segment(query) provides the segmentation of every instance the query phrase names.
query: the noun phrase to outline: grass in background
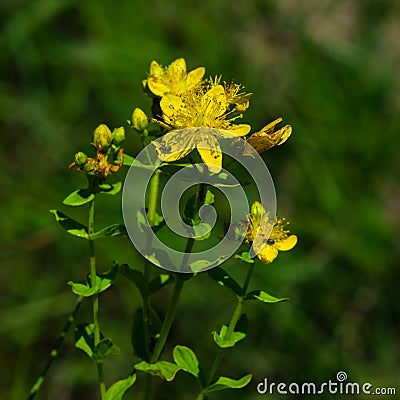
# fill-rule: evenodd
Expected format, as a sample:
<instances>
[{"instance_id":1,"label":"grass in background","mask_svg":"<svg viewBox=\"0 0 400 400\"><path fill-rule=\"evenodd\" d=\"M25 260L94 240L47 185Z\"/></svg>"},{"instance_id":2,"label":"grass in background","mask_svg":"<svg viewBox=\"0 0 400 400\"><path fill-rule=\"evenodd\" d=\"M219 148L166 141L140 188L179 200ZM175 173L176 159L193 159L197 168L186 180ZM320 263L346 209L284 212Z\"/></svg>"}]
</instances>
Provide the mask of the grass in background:
<instances>
[{"instance_id":1,"label":"grass in background","mask_svg":"<svg viewBox=\"0 0 400 400\"><path fill-rule=\"evenodd\" d=\"M254 94L248 118L261 126L281 115L295 129L291 138L279 152L270 151L264 156L277 183L279 214L287 216L300 240L294 251L283 255L270 268L259 264L253 286L264 287L273 294L292 297L292 302L272 307L252 306L248 311L253 321L248 339L230 359L232 376L248 370L254 373L254 382L234 398L256 399L255 383L265 376L274 381L323 381L334 377L340 369L347 372L351 381L369 381L378 387L399 385L397 362L400 356L397 296L400 288L399 213L399 81L394 69L399 61L400 8L396 2L307 1L249 1L243 7L224 0L215 4L208 0L192 6L183 1L155 2L43 0L29 2L20 0L1 4L0 102L1 132L0 160L2 250L0 254L2 290L0 294L0 392L9 400L25 398L75 300L65 282L80 279L86 264L86 246L74 238L66 237L49 213L83 177L66 169L76 151L84 149L93 129L102 122L116 127L128 119L135 105L146 109L138 80L144 77L152 58L165 64L182 55L191 68L203 65L211 76L222 71L224 80L235 78ZM204 346L198 353L206 354L212 347L211 337L198 339L190 321L201 320L211 331L221 322L221 309L230 305L204 276L185 293L175 329L176 342ZM94 399L90 384L96 379L72 344L70 336L39 398ZM138 300L134 289L121 279L120 290L109 293L101 316L120 346L129 352L130 319ZM99 254L107 270L113 258L134 263L134 250L128 251L128 241L115 240L115 245ZM109 210L108 222L122 221L121 210L104 199L99 207ZM170 393L168 398L191 399L189 383L182 379L179 393ZM115 375L130 367L130 359L115 358ZM129 137L126 148L135 147L134 137ZM216 298L211 308L209 298Z\"/></svg>"}]
</instances>

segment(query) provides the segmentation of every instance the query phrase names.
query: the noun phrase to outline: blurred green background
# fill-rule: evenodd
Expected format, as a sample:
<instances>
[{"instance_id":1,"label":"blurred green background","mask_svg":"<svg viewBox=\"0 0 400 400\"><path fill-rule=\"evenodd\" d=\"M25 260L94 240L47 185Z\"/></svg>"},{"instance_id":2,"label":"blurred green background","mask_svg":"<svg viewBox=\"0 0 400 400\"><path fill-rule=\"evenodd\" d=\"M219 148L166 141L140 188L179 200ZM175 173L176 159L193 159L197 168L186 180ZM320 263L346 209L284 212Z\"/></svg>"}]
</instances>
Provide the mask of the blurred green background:
<instances>
[{"instance_id":1,"label":"blurred green background","mask_svg":"<svg viewBox=\"0 0 400 400\"><path fill-rule=\"evenodd\" d=\"M278 296L289 296L292 301L275 305L248 304L247 313L251 321L247 340L228 352L220 371L226 376L239 377L250 371L255 377L245 391L217 392L210 399L259 399L255 385L265 377L274 382L321 382L334 379L338 370L346 371L350 381L400 389L399 361L400 343L398 295L400 291L399 247L400 197L399 117L400 3L396 1L306 0L220 2L146 1L5 0L1 4L0 69L1 154L0 159L1 250L0 255L0 399L14 400L25 399L75 301L66 281L83 281L87 270L87 244L64 233L47 210L57 207L77 218L86 218L84 210L69 210L59 204L68 193L84 184L84 176L66 169L77 150L88 150L91 131L102 121L112 127L123 125L136 105L148 111L151 101L142 94L141 83L153 58L165 66L178 57L185 57L189 69L205 65L208 75L223 74L224 80L242 83L254 95L245 119L256 129L280 116L293 127L293 135L286 144L263 155L276 183L279 213L292 221L291 228L300 238L295 250L282 254L271 266L258 265L252 285ZM231 317L235 297L222 291L205 275L187 283L169 344L191 345L206 367L210 365L216 350L209 333ZM129 338L131 318L139 300L135 288L121 278L101 299L102 325L125 353L106 362L106 373L110 381L130 373L131 365ZM94 368L81 352L75 349L70 334L37 399L96 399ZM113 259L132 263L134 252L128 240L115 238L99 246L100 269L108 269ZM158 383L156 399L194 399L193 382L182 374L174 384ZM98 206L99 226L122 221L119 200L103 198ZM156 298L161 313L169 294L167 290ZM89 319L90 305L85 303L77 320ZM133 137L128 137L126 147L133 146ZM125 398L138 398L130 392Z\"/></svg>"}]
</instances>

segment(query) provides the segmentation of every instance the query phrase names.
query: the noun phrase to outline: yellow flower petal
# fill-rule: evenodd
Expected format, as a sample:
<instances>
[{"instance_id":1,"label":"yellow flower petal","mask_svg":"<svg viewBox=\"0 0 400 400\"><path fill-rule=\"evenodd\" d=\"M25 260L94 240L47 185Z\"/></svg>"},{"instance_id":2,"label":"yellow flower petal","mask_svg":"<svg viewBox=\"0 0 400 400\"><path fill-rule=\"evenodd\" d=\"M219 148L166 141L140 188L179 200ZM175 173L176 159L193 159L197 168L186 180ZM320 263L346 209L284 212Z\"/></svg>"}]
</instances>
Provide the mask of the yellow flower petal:
<instances>
[{"instance_id":1,"label":"yellow flower petal","mask_svg":"<svg viewBox=\"0 0 400 400\"><path fill-rule=\"evenodd\" d=\"M237 136L243 136L249 133L251 129L251 126L246 124L239 124L237 125L231 125L227 131Z\"/></svg>"},{"instance_id":2,"label":"yellow flower petal","mask_svg":"<svg viewBox=\"0 0 400 400\"><path fill-rule=\"evenodd\" d=\"M150 65L150 75L161 75L163 74L163 70L162 66L158 64L155 60L153 60Z\"/></svg>"},{"instance_id":3,"label":"yellow flower petal","mask_svg":"<svg viewBox=\"0 0 400 400\"><path fill-rule=\"evenodd\" d=\"M164 136L162 141L153 141L152 143L156 148L157 154L159 159L166 162L171 162L176 161L184 157L192 151L196 146L195 141L195 137L193 134L191 129L182 129L169 132Z\"/></svg>"},{"instance_id":4,"label":"yellow flower petal","mask_svg":"<svg viewBox=\"0 0 400 400\"><path fill-rule=\"evenodd\" d=\"M284 240L276 243L275 245L278 250L282 251L286 251L290 250L296 245L297 241L297 236L295 235L291 235Z\"/></svg>"},{"instance_id":5,"label":"yellow flower petal","mask_svg":"<svg viewBox=\"0 0 400 400\"><path fill-rule=\"evenodd\" d=\"M170 119L182 106L182 99L178 96L172 94L168 94L164 96L163 96L160 102L160 106L166 123L168 124L170 123Z\"/></svg>"},{"instance_id":6,"label":"yellow flower petal","mask_svg":"<svg viewBox=\"0 0 400 400\"><path fill-rule=\"evenodd\" d=\"M257 255L259 259L263 262L268 264L272 262L277 256L278 255L278 251L275 246L265 245L263 249Z\"/></svg>"},{"instance_id":7,"label":"yellow flower petal","mask_svg":"<svg viewBox=\"0 0 400 400\"><path fill-rule=\"evenodd\" d=\"M174 81L178 81L185 78L186 76L186 63L184 59L183 58L179 58L171 63L168 69L170 73L171 77Z\"/></svg>"},{"instance_id":8,"label":"yellow flower petal","mask_svg":"<svg viewBox=\"0 0 400 400\"><path fill-rule=\"evenodd\" d=\"M203 106L203 112L204 116L210 116L214 119L224 114L228 105L226 98L226 95L224 89L220 84L216 86L207 91L202 100Z\"/></svg>"},{"instance_id":9,"label":"yellow flower petal","mask_svg":"<svg viewBox=\"0 0 400 400\"><path fill-rule=\"evenodd\" d=\"M187 87L187 89L189 89L195 86L200 83L205 73L205 68L203 67L199 67L189 72L186 79Z\"/></svg>"},{"instance_id":10,"label":"yellow flower petal","mask_svg":"<svg viewBox=\"0 0 400 400\"><path fill-rule=\"evenodd\" d=\"M204 134L200 139L198 139L196 147L204 163L207 164L209 171L213 173L220 173L222 166L222 154L220 146L217 140L214 136Z\"/></svg>"},{"instance_id":11,"label":"yellow flower petal","mask_svg":"<svg viewBox=\"0 0 400 400\"><path fill-rule=\"evenodd\" d=\"M151 92L155 95L160 97L164 96L164 94L168 93L170 90L168 86L164 84L161 77L153 76L149 76L147 80L147 85Z\"/></svg>"},{"instance_id":12,"label":"yellow flower petal","mask_svg":"<svg viewBox=\"0 0 400 400\"><path fill-rule=\"evenodd\" d=\"M282 118L279 118L264 127L258 132L256 132L247 138L247 142L254 147L257 152L261 153L274 147L282 144L290 137L292 130L291 126L287 125L275 132L274 133L274 129L277 124L282 121Z\"/></svg>"}]
</instances>

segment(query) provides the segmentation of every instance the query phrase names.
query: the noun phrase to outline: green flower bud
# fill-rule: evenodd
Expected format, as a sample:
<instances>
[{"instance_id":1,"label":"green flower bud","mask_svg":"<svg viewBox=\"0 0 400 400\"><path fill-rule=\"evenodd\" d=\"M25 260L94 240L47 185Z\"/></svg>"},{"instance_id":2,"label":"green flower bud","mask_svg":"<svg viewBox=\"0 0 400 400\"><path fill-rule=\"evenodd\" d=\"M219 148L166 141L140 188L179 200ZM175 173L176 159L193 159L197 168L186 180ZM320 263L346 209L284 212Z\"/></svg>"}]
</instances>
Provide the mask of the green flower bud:
<instances>
[{"instance_id":1,"label":"green flower bud","mask_svg":"<svg viewBox=\"0 0 400 400\"><path fill-rule=\"evenodd\" d=\"M265 211L260 202L256 201L252 204L251 209L251 215L252 215L257 218L261 218L261 217L265 212Z\"/></svg>"},{"instance_id":2,"label":"green flower bud","mask_svg":"<svg viewBox=\"0 0 400 400\"><path fill-rule=\"evenodd\" d=\"M93 143L96 148L100 148L103 150L105 150L111 145L112 141L112 134L110 130L107 125L103 124L101 124L94 130L93 137Z\"/></svg>"},{"instance_id":3,"label":"green flower bud","mask_svg":"<svg viewBox=\"0 0 400 400\"><path fill-rule=\"evenodd\" d=\"M114 144L118 146L121 142L125 140L125 131L123 127L118 127L120 128L115 128L112 133L113 141Z\"/></svg>"},{"instance_id":4,"label":"green flower bud","mask_svg":"<svg viewBox=\"0 0 400 400\"><path fill-rule=\"evenodd\" d=\"M87 156L86 154L82 152L79 152L75 154L75 163L77 166L81 166L85 164L87 160Z\"/></svg>"},{"instance_id":5,"label":"green flower bud","mask_svg":"<svg viewBox=\"0 0 400 400\"><path fill-rule=\"evenodd\" d=\"M148 119L145 113L139 108L135 108L132 114L132 127L137 130L141 132L145 130L148 124Z\"/></svg>"}]
</instances>

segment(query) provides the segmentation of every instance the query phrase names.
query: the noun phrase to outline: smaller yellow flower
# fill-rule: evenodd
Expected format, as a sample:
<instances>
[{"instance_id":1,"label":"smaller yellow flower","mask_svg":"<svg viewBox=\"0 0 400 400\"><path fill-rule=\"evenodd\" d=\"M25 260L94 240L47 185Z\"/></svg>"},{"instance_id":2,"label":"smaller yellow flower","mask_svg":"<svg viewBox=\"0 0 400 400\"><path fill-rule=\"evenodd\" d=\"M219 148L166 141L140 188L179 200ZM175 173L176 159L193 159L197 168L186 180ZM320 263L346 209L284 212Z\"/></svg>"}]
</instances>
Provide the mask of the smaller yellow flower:
<instances>
[{"instance_id":1,"label":"smaller yellow flower","mask_svg":"<svg viewBox=\"0 0 400 400\"><path fill-rule=\"evenodd\" d=\"M287 125L277 131L274 132L275 126L282 121L282 118L279 118L264 127L258 132L254 133L249 137L247 138L247 142L254 147L254 148L259 154L273 147L283 144L290 136L292 132L292 129L290 125Z\"/></svg>"},{"instance_id":2,"label":"smaller yellow flower","mask_svg":"<svg viewBox=\"0 0 400 400\"><path fill-rule=\"evenodd\" d=\"M186 63L183 58L179 58L171 63L168 67L163 67L155 61L152 61L150 67L150 73L147 80L143 81L143 86L156 96L162 97L170 93L177 95L179 95L199 85L205 73L205 67L200 67L188 72L186 69Z\"/></svg>"},{"instance_id":3,"label":"smaller yellow flower","mask_svg":"<svg viewBox=\"0 0 400 400\"><path fill-rule=\"evenodd\" d=\"M288 222L284 219L275 219L272 223L269 212L266 212L260 203L256 201L253 204L251 208L251 212L248 216L249 224L246 239L249 242L253 242L252 248L262 262L269 264L278 256L278 251L284 251L291 250L297 243L297 235L291 235L287 228Z\"/></svg>"}]
</instances>

